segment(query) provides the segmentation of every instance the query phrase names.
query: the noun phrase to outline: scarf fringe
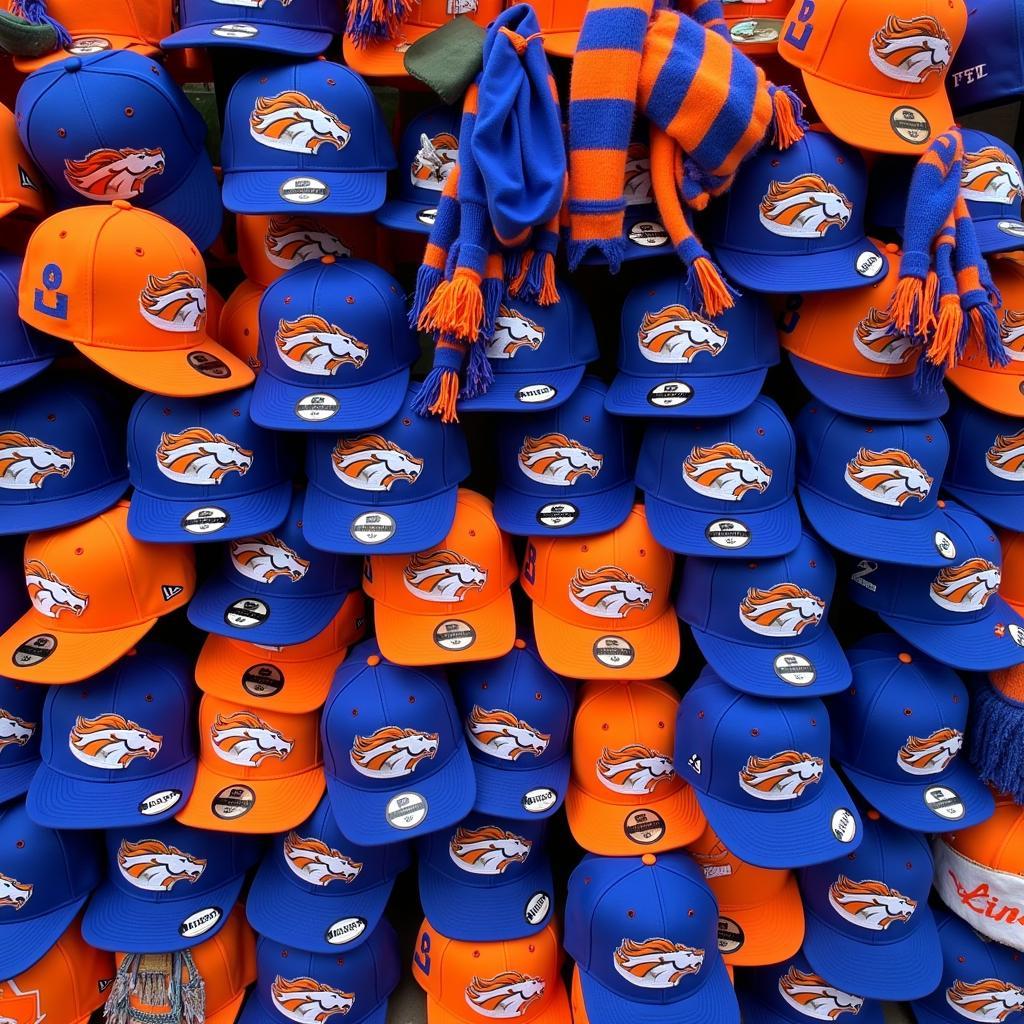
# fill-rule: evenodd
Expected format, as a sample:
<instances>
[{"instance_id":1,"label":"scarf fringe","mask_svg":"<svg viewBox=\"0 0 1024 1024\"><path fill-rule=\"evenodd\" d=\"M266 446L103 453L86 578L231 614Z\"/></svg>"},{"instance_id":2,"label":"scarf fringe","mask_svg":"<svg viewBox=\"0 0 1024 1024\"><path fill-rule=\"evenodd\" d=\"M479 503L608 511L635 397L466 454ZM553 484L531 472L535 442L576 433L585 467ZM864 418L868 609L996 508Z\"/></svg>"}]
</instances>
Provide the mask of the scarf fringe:
<instances>
[{"instance_id":1,"label":"scarf fringe","mask_svg":"<svg viewBox=\"0 0 1024 1024\"><path fill-rule=\"evenodd\" d=\"M598 250L607 264L610 273L615 274L619 272L625 253L625 240L621 235L610 239L570 240L567 249L568 263L570 271L574 271L578 269L587 253L592 249Z\"/></svg>"},{"instance_id":2,"label":"scarf fringe","mask_svg":"<svg viewBox=\"0 0 1024 1024\"><path fill-rule=\"evenodd\" d=\"M389 39L397 35L401 25L413 7L411 0L349 0L345 35L359 48L374 40Z\"/></svg>"},{"instance_id":3,"label":"scarf fringe","mask_svg":"<svg viewBox=\"0 0 1024 1024\"><path fill-rule=\"evenodd\" d=\"M520 298L544 306L553 304L560 301L555 280L555 259L553 253L536 250L529 250L520 257L516 273L509 279L508 294L514 298Z\"/></svg>"},{"instance_id":4,"label":"scarf fringe","mask_svg":"<svg viewBox=\"0 0 1024 1024\"><path fill-rule=\"evenodd\" d=\"M478 342L470 347L468 363L466 370L466 381L458 397L472 398L487 393L494 380L493 370L486 354L486 346Z\"/></svg>"},{"instance_id":5,"label":"scarf fringe","mask_svg":"<svg viewBox=\"0 0 1024 1024\"><path fill-rule=\"evenodd\" d=\"M11 13L22 17L31 24L38 25L48 25L52 27L56 35L57 43L56 49L65 49L70 46L72 39L67 29L57 20L47 13L45 0L13 0L10 6Z\"/></svg>"},{"instance_id":6,"label":"scarf fringe","mask_svg":"<svg viewBox=\"0 0 1024 1024\"><path fill-rule=\"evenodd\" d=\"M995 365L1007 365L1009 358L1002 343L1000 325L995 311L992 305L986 302L973 307L968 313L969 327L969 338L980 346L987 354L990 364Z\"/></svg>"},{"instance_id":7,"label":"scarf fringe","mask_svg":"<svg viewBox=\"0 0 1024 1024\"><path fill-rule=\"evenodd\" d=\"M727 310L733 307L735 291L725 280L721 272L714 262L708 256L699 256L690 263L687 272L687 287L692 305L704 315L713 318L717 317Z\"/></svg>"},{"instance_id":8,"label":"scarf fringe","mask_svg":"<svg viewBox=\"0 0 1024 1024\"><path fill-rule=\"evenodd\" d=\"M1000 681L1019 670L1011 669L990 674L989 680L980 682L971 692L970 709L971 761L981 780L1008 794L1018 803L1024 803L1024 746L1020 741L1024 725L1024 704L1001 690Z\"/></svg>"},{"instance_id":9,"label":"scarf fringe","mask_svg":"<svg viewBox=\"0 0 1024 1024\"><path fill-rule=\"evenodd\" d=\"M805 104L788 86L773 86L770 91L773 110L773 116L769 130L770 136L778 149L785 150L801 139L809 126L803 115Z\"/></svg>"},{"instance_id":10,"label":"scarf fringe","mask_svg":"<svg viewBox=\"0 0 1024 1024\"><path fill-rule=\"evenodd\" d=\"M443 272L439 269L423 263L417 270L415 287L412 306L409 315L410 325L416 328L430 299L444 280Z\"/></svg>"},{"instance_id":11,"label":"scarf fringe","mask_svg":"<svg viewBox=\"0 0 1024 1024\"><path fill-rule=\"evenodd\" d=\"M943 372L955 366L963 338L964 318L960 303L959 296L955 294L942 295L935 329L932 333L927 349L927 360Z\"/></svg>"},{"instance_id":12,"label":"scarf fringe","mask_svg":"<svg viewBox=\"0 0 1024 1024\"><path fill-rule=\"evenodd\" d=\"M435 367L426 376L413 403L414 410L421 416L439 416L443 423L458 422L456 407L459 388L459 376L456 370L445 367Z\"/></svg>"},{"instance_id":13,"label":"scarf fringe","mask_svg":"<svg viewBox=\"0 0 1024 1024\"><path fill-rule=\"evenodd\" d=\"M418 329L454 337L465 342L473 342L479 337L484 316L484 308L480 276L464 267L458 267L451 278L440 282L423 308L417 321Z\"/></svg>"}]
</instances>

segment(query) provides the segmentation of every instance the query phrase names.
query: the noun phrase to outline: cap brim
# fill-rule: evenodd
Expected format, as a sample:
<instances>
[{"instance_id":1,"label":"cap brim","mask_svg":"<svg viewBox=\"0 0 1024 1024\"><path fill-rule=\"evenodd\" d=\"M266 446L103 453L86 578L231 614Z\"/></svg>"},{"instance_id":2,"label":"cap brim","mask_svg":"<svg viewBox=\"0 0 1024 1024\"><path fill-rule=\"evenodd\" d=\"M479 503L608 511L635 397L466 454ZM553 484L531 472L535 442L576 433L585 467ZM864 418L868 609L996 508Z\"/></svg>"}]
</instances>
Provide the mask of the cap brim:
<instances>
[{"instance_id":1,"label":"cap brim","mask_svg":"<svg viewBox=\"0 0 1024 1024\"><path fill-rule=\"evenodd\" d=\"M100 37L110 43L109 50L95 52L107 52L115 50L128 50L150 58L159 55L158 47L136 37L112 34L103 30L103 32L82 32L72 36L72 40L93 37ZM13 61L15 69L26 74L58 61L62 61L75 56L86 56L73 54L66 49L61 48L35 57L15 56Z\"/></svg>"},{"instance_id":2,"label":"cap brim","mask_svg":"<svg viewBox=\"0 0 1024 1024\"><path fill-rule=\"evenodd\" d=\"M1007 217L980 218L972 214L972 221L980 248L983 255L1019 250L1024 246L1024 223L1019 218ZM999 224L1014 224L1014 232L1003 230ZM976 208L978 204L973 204Z\"/></svg>"},{"instance_id":3,"label":"cap brim","mask_svg":"<svg viewBox=\"0 0 1024 1024\"><path fill-rule=\"evenodd\" d=\"M476 777L477 793L473 810L515 820L541 820L553 816L563 804L568 788L572 756L567 752L555 762L536 768L499 768L474 757L472 748L470 752ZM552 805L537 813L525 810L524 797L534 789L548 789L555 793L556 799Z\"/></svg>"},{"instance_id":4,"label":"cap brim","mask_svg":"<svg viewBox=\"0 0 1024 1024\"><path fill-rule=\"evenodd\" d=\"M8 363L0 366L0 392L8 391L34 378L49 367L57 357L51 356L29 361L14 363Z\"/></svg>"},{"instance_id":5,"label":"cap brim","mask_svg":"<svg viewBox=\"0 0 1024 1024\"><path fill-rule=\"evenodd\" d=\"M486 393L472 398L458 398L459 411L486 412L537 412L558 407L568 400L579 385L586 371L586 365L533 372L509 373L496 373L492 384ZM552 396L543 402L519 399L518 394L525 391L529 397L532 389L544 386L553 392Z\"/></svg>"},{"instance_id":6,"label":"cap brim","mask_svg":"<svg viewBox=\"0 0 1024 1024\"><path fill-rule=\"evenodd\" d=\"M235 1024L240 1010L246 996L246 990L244 989L235 995L225 1005L214 1011L207 1010L204 1024Z\"/></svg>"},{"instance_id":7,"label":"cap brim","mask_svg":"<svg viewBox=\"0 0 1024 1024\"><path fill-rule=\"evenodd\" d=\"M805 293L860 288L884 276L884 268L888 266L888 259L868 237L862 235L839 248L806 253L768 254L734 249L720 244L714 247L714 253L726 275L740 286L771 294ZM858 258L865 253L877 254L884 261L883 269L871 279L857 271Z\"/></svg>"},{"instance_id":8,"label":"cap brim","mask_svg":"<svg viewBox=\"0 0 1024 1024\"><path fill-rule=\"evenodd\" d=\"M287 1024L292 1019L264 1006L259 996L259 987L252 990L238 1019L238 1024ZM388 1003L386 997L381 1003L359 1019L359 1024L386 1024L388 1012Z\"/></svg>"},{"instance_id":9,"label":"cap brim","mask_svg":"<svg viewBox=\"0 0 1024 1024\"><path fill-rule=\"evenodd\" d=\"M426 26L404 23L401 27L401 41L392 38L372 41L357 46L347 34L343 36L342 48L345 64L361 75L371 77L408 77L409 73L404 64L405 52L412 45L436 30L436 26Z\"/></svg>"},{"instance_id":10,"label":"cap brim","mask_svg":"<svg viewBox=\"0 0 1024 1024\"><path fill-rule=\"evenodd\" d=\"M756 905L733 907L719 901L720 916L729 918L739 924L743 934L743 943L737 951L723 955L727 964L736 967L758 966L774 964L795 955L802 945L805 929L803 907L799 889L795 875L789 874L782 887L771 899Z\"/></svg>"},{"instance_id":11,"label":"cap brim","mask_svg":"<svg viewBox=\"0 0 1024 1024\"><path fill-rule=\"evenodd\" d=\"M479 1024L482 1016L467 1004L463 993L453 992L448 1003L443 1003L428 993L426 1001L426 1024ZM543 1008L538 1010L530 1008L530 1024L572 1024L572 1017L565 985L559 975L548 980L553 987L553 994Z\"/></svg>"},{"instance_id":12,"label":"cap brim","mask_svg":"<svg viewBox=\"0 0 1024 1024\"><path fill-rule=\"evenodd\" d=\"M19 504L0 503L0 535L36 532L72 525L92 518L112 507L127 491L130 482L126 476L112 481L85 493L44 501Z\"/></svg>"},{"instance_id":13,"label":"cap brim","mask_svg":"<svg viewBox=\"0 0 1024 1024\"><path fill-rule=\"evenodd\" d=\"M227 47L290 54L300 57L318 57L331 44L332 36L330 32L299 28L278 24L261 24L254 20L247 20L244 25L258 29L255 35L241 38L216 34L215 30L230 22L226 21L207 22L190 25L161 40L161 48L167 50L189 48Z\"/></svg>"},{"instance_id":14,"label":"cap brim","mask_svg":"<svg viewBox=\"0 0 1024 1024\"><path fill-rule=\"evenodd\" d=\"M214 243L221 231L223 220L223 208L221 204L220 189L209 155L202 148L188 173L174 191L148 208L153 212L165 218L185 233L200 251L206 250Z\"/></svg>"},{"instance_id":15,"label":"cap brim","mask_svg":"<svg viewBox=\"0 0 1024 1024\"><path fill-rule=\"evenodd\" d=\"M375 214L376 221L384 227L427 235L432 231L433 224L420 219L420 214L427 210L432 210L436 213L437 202L440 200L441 192L435 193L437 201L431 202L415 203L407 200L397 199L388 200Z\"/></svg>"},{"instance_id":16,"label":"cap brim","mask_svg":"<svg viewBox=\"0 0 1024 1024\"><path fill-rule=\"evenodd\" d=\"M30 968L52 949L60 937L72 923L89 898L88 894L41 915L21 920L8 920L0 925L0 975L7 979L15 978Z\"/></svg>"},{"instance_id":17,"label":"cap brim","mask_svg":"<svg viewBox=\"0 0 1024 1024\"><path fill-rule=\"evenodd\" d=\"M301 213L340 214L372 213L382 205L386 197L387 169L356 171L333 171L303 168L278 171L242 170L225 172L222 193L222 203L231 212L247 214ZM315 179L327 188L327 195L315 203L294 203L282 198L281 187L294 177Z\"/></svg>"},{"instance_id":18,"label":"cap brim","mask_svg":"<svg viewBox=\"0 0 1024 1024\"><path fill-rule=\"evenodd\" d=\"M496 488L494 500L494 517L501 529L507 533L523 536L553 535L564 536L578 536L608 532L624 523L634 505L636 487L632 478L602 492L574 493L572 488L547 488L554 493L541 496L526 494L501 481ZM546 508L550 513L552 504L562 504L575 511L574 517L563 526L550 526L543 521L541 514Z\"/></svg>"},{"instance_id":19,"label":"cap brim","mask_svg":"<svg viewBox=\"0 0 1024 1024\"><path fill-rule=\"evenodd\" d=\"M571 59L575 55L580 34L579 30L544 32L542 37L545 50L548 54Z\"/></svg>"},{"instance_id":20,"label":"cap brim","mask_svg":"<svg viewBox=\"0 0 1024 1024\"><path fill-rule=\"evenodd\" d=\"M749 407L760 393L767 375L767 368L758 368L721 376L687 376L685 367L681 366L677 377L664 373L659 377L636 377L620 370L612 381L604 401L605 410L615 415L657 418L686 418L733 415ZM657 404L648 399L654 389L677 383L685 384L690 390L691 398L676 405Z\"/></svg>"},{"instance_id":21,"label":"cap brim","mask_svg":"<svg viewBox=\"0 0 1024 1024\"><path fill-rule=\"evenodd\" d=\"M943 490L990 523L1017 532L1024 521L1024 494L997 494L976 491L951 484L944 480L942 485Z\"/></svg>"},{"instance_id":22,"label":"cap brim","mask_svg":"<svg viewBox=\"0 0 1024 1024\"><path fill-rule=\"evenodd\" d=\"M961 364L947 371L947 379L966 395L983 406L996 412L1015 417L1024 417L1024 375L1013 375L992 370L975 369Z\"/></svg>"},{"instance_id":23,"label":"cap brim","mask_svg":"<svg viewBox=\"0 0 1024 1024\"><path fill-rule=\"evenodd\" d=\"M6 766L0 769L0 805L23 795L28 791L32 779L41 764L40 758Z\"/></svg>"}]
</instances>

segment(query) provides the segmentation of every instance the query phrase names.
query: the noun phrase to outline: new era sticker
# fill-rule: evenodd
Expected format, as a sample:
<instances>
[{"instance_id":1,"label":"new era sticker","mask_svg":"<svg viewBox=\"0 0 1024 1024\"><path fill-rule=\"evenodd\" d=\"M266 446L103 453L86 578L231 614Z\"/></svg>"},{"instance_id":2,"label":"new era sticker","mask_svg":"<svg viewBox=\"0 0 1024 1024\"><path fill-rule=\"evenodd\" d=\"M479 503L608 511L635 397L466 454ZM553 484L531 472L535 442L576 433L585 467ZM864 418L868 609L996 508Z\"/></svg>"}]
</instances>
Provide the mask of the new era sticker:
<instances>
[{"instance_id":1,"label":"new era sticker","mask_svg":"<svg viewBox=\"0 0 1024 1024\"><path fill-rule=\"evenodd\" d=\"M178 585L161 585L161 592L164 602L169 601L182 593L184 588Z\"/></svg>"}]
</instances>

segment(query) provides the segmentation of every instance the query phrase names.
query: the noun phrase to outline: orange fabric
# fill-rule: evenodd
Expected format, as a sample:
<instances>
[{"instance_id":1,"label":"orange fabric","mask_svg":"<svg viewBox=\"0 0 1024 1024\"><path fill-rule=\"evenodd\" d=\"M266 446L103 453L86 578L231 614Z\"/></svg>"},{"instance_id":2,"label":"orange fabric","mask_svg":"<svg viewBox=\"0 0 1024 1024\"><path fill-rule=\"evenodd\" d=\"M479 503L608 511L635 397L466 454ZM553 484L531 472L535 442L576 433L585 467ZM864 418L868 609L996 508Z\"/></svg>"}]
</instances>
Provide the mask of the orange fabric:
<instances>
[{"instance_id":1,"label":"orange fabric","mask_svg":"<svg viewBox=\"0 0 1024 1024\"><path fill-rule=\"evenodd\" d=\"M265 289L245 279L237 287L225 303L220 319L218 342L255 373L262 367L258 357L259 325L259 306Z\"/></svg>"},{"instance_id":2,"label":"orange fabric","mask_svg":"<svg viewBox=\"0 0 1024 1024\"><path fill-rule=\"evenodd\" d=\"M997 795L994 814L984 822L956 832L943 834L942 840L964 857L992 870L1019 876L1024 875L1024 809L1016 805L1009 796Z\"/></svg>"},{"instance_id":3,"label":"orange fabric","mask_svg":"<svg viewBox=\"0 0 1024 1024\"><path fill-rule=\"evenodd\" d=\"M1003 530L1000 534L1002 553L1002 575L999 593L1020 615L1024 605L1024 533Z\"/></svg>"},{"instance_id":4,"label":"orange fabric","mask_svg":"<svg viewBox=\"0 0 1024 1024\"><path fill-rule=\"evenodd\" d=\"M34 166L18 137L14 113L5 106L0 105L0 218L15 216L37 221L46 215L46 202L42 176Z\"/></svg>"}]
</instances>

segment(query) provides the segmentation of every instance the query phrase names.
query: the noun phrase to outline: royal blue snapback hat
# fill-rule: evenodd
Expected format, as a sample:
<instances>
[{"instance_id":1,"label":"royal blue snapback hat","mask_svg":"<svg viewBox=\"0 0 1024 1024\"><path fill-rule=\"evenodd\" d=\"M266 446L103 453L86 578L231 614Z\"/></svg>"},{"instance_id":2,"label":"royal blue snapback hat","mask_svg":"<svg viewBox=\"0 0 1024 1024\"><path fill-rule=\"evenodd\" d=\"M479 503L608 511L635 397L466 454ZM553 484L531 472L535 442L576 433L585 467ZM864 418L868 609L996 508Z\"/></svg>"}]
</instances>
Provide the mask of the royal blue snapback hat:
<instances>
[{"instance_id":1,"label":"royal blue snapback hat","mask_svg":"<svg viewBox=\"0 0 1024 1024\"><path fill-rule=\"evenodd\" d=\"M274 941L314 953L346 955L368 939L380 923L397 877L412 861L409 844L400 842L370 849L347 840L339 830L326 794L308 819L289 832L273 838L261 862L246 899L246 914L254 930Z\"/></svg>"},{"instance_id":2,"label":"royal blue snapback hat","mask_svg":"<svg viewBox=\"0 0 1024 1024\"><path fill-rule=\"evenodd\" d=\"M167 50L182 48L234 47L288 54L298 57L316 57L329 46L333 36L341 35L343 24L342 8L333 0L290 0L280 3L255 0L234 0L225 5L225 0L180 0L179 14L180 30L161 40L161 48Z\"/></svg>"},{"instance_id":3,"label":"royal blue snapback hat","mask_svg":"<svg viewBox=\"0 0 1024 1024\"><path fill-rule=\"evenodd\" d=\"M101 949L128 953L153 951L177 952L214 936L224 925L240 894L247 873L259 859L260 844L250 836L191 828L172 820L106 831L107 876L93 895L82 921L82 935L89 944Z\"/></svg>"},{"instance_id":4,"label":"royal blue snapback hat","mask_svg":"<svg viewBox=\"0 0 1024 1024\"><path fill-rule=\"evenodd\" d=\"M747 408L728 417L654 422L646 427L636 471L636 483L645 493L646 514L652 533L662 545L678 553L716 558L778 557L795 549L800 542L802 527L795 492L796 438L779 405L767 397L758 397Z\"/></svg>"},{"instance_id":5,"label":"royal blue snapback hat","mask_svg":"<svg viewBox=\"0 0 1024 1024\"><path fill-rule=\"evenodd\" d=\"M386 195L387 172L396 164L391 138L376 100L367 83L351 69L330 61L317 60L250 71L235 82L227 101L221 150L224 173L223 204L235 213L290 213L299 212L345 214L369 213L381 207ZM320 0L325 6L333 0Z\"/></svg>"},{"instance_id":6,"label":"royal blue snapback hat","mask_svg":"<svg viewBox=\"0 0 1024 1024\"><path fill-rule=\"evenodd\" d=\"M336 822L344 835L361 844L376 847L417 837L449 826L465 817L474 805L476 788L472 765L456 707L444 676L438 669L401 667L383 659L374 640L356 645L337 671L320 721L327 788Z\"/></svg>"},{"instance_id":7,"label":"royal blue snapback hat","mask_svg":"<svg viewBox=\"0 0 1024 1024\"><path fill-rule=\"evenodd\" d=\"M682 852L636 857L585 856L570 876L566 901L564 947L576 963L579 989L588 1020L597 1024L671 1024L688 1019L706 1024L738 1024L740 1018L735 996L718 947L718 908L698 866Z\"/></svg>"},{"instance_id":8,"label":"royal blue snapback hat","mask_svg":"<svg viewBox=\"0 0 1024 1024\"><path fill-rule=\"evenodd\" d=\"M171 398L144 393L135 403L128 425L129 468L133 488L127 521L129 532L139 540L158 542L210 542L233 539L274 529L282 523L292 496L291 469L286 437L257 426L249 416L252 388L201 398Z\"/></svg>"},{"instance_id":9,"label":"royal blue snapback hat","mask_svg":"<svg viewBox=\"0 0 1024 1024\"><path fill-rule=\"evenodd\" d=\"M18 316L18 292L23 259L14 253L0 253L0 322L3 326L0 330L0 392L5 392L35 377L50 366L58 353L58 346L53 339L24 323Z\"/></svg>"},{"instance_id":10,"label":"royal blue snapback hat","mask_svg":"<svg viewBox=\"0 0 1024 1024\"><path fill-rule=\"evenodd\" d=\"M862 559L854 565L848 581L848 594L855 603L877 613L882 621L911 644L938 661L958 669L984 671L1024 664L1024 621L999 594L1001 579L1001 552L997 538L985 522L955 501L946 501L943 545L952 555L943 569L905 566Z\"/></svg>"},{"instance_id":11,"label":"royal blue snapback hat","mask_svg":"<svg viewBox=\"0 0 1024 1024\"><path fill-rule=\"evenodd\" d=\"M677 718L674 762L693 789L712 828L729 850L742 860L763 868L791 868L824 861L855 850L861 839L861 820L854 803L830 762L830 723L824 703L812 696L778 702L741 693L728 686L707 666L682 700Z\"/></svg>"},{"instance_id":12,"label":"royal blue snapback hat","mask_svg":"<svg viewBox=\"0 0 1024 1024\"><path fill-rule=\"evenodd\" d=\"M15 801L0 807L0 975L9 980L24 972L46 954L70 925L102 879L102 853L93 832L60 831L39 826L29 819L23 802Z\"/></svg>"},{"instance_id":13,"label":"royal blue snapback hat","mask_svg":"<svg viewBox=\"0 0 1024 1024\"><path fill-rule=\"evenodd\" d=\"M338 432L377 427L389 421L400 409L409 385L409 368L419 355L419 347L407 321L404 291L390 274L367 261L352 259L337 260L330 256L306 262L283 275L265 290L259 306L259 360L262 366L254 388L250 415L258 425L279 430Z\"/></svg>"},{"instance_id":14,"label":"royal blue snapback hat","mask_svg":"<svg viewBox=\"0 0 1024 1024\"><path fill-rule=\"evenodd\" d=\"M507 533L525 536L551 534L573 536L609 532L623 523L634 505L635 444L629 425L606 411L604 404L607 388L598 377L587 375L565 403L540 412L525 414L497 433L499 479L495 491L494 514L499 526Z\"/></svg>"},{"instance_id":15,"label":"royal blue snapback hat","mask_svg":"<svg viewBox=\"0 0 1024 1024\"><path fill-rule=\"evenodd\" d=\"M0 415L0 534L18 534L58 528L90 519L116 504L128 487L124 417L118 405L93 378L59 374L7 394Z\"/></svg>"},{"instance_id":16,"label":"royal blue snapback hat","mask_svg":"<svg viewBox=\"0 0 1024 1024\"><path fill-rule=\"evenodd\" d=\"M754 295L735 296L733 307L711 320L692 308L687 276L678 271L635 285L626 296L621 313L618 371L609 388L605 408L616 415L648 417L699 417L732 415L750 405L760 392L769 367L779 362L779 348L770 310L764 299Z\"/></svg>"},{"instance_id":17,"label":"royal blue snapback hat","mask_svg":"<svg viewBox=\"0 0 1024 1024\"><path fill-rule=\"evenodd\" d=\"M878 999L906 1001L930 994L938 983L943 965L938 934L928 901L934 867L927 837L886 822L874 811L867 812L863 822L862 842L856 849L830 861L803 868L797 875L807 919L803 951L814 970L845 990Z\"/></svg>"},{"instance_id":18,"label":"royal blue snapback hat","mask_svg":"<svg viewBox=\"0 0 1024 1024\"><path fill-rule=\"evenodd\" d=\"M123 200L162 216L186 233L200 251L210 247L220 231L223 214L218 183L206 147L206 123L165 68L152 59L128 50L110 50L51 63L28 75L18 93L16 111L19 136L51 188L60 208Z\"/></svg>"},{"instance_id":19,"label":"royal blue snapback hat","mask_svg":"<svg viewBox=\"0 0 1024 1024\"><path fill-rule=\"evenodd\" d=\"M283 645L303 643L322 631L337 614L349 593L359 588L359 561L313 549L302 533L303 492L296 490L284 521L278 529L227 542L221 567L205 579L188 606L188 620L199 629L249 643Z\"/></svg>"},{"instance_id":20,"label":"royal blue snapback hat","mask_svg":"<svg viewBox=\"0 0 1024 1024\"><path fill-rule=\"evenodd\" d=\"M309 436L306 451L307 487L303 512L303 533L310 543L323 550L351 554L388 554L424 551L441 542L455 519L458 485L469 475L471 467L465 436L459 423L443 423L440 418L420 416L414 409L421 385L413 382L396 414L389 421L373 430L340 434L316 433Z\"/></svg>"},{"instance_id":21,"label":"royal blue snapback hat","mask_svg":"<svg viewBox=\"0 0 1024 1024\"><path fill-rule=\"evenodd\" d=\"M901 423L850 418L814 402L804 407L794 425L799 441L797 467L800 501L809 522L827 543L848 553L900 564L938 567L950 563L944 532L945 514L939 506L938 496L949 453L949 441L941 420Z\"/></svg>"},{"instance_id":22,"label":"royal blue snapback hat","mask_svg":"<svg viewBox=\"0 0 1024 1024\"><path fill-rule=\"evenodd\" d=\"M756 561L694 557L687 558L676 602L677 615L690 626L699 648L716 673L731 686L748 693L767 697L788 698L824 695L842 690L850 681L850 671L840 645L831 628L826 615L834 590L835 570L830 552L815 536L805 530L795 548L788 555Z\"/></svg>"},{"instance_id":23,"label":"royal blue snapback hat","mask_svg":"<svg viewBox=\"0 0 1024 1024\"><path fill-rule=\"evenodd\" d=\"M44 686L0 677L0 805L25 793L40 763L40 751L43 704L48 688Z\"/></svg>"},{"instance_id":24,"label":"royal blue snapback hat","mask_svg":"<svg viewBox=\"0 0 1024 1024\"><path fill-rule=\"evenodd\" d=\"M864 221L868 181L864 160L858 151L824 130L811 130L784 152L767 145L740 167L730 192L711 208L710 246L726 275L740 286L768 293L807 292L860 287L886 272L888 260L865 234Z\"/></svg>"},{"instance_id":25,"label":"royal blue snapback hat","mask_svg":"<svg viewBox=\"0 0 1024 1024\"><path fill-rule=\"evenodd\" d=\"M1024 8L1018 0L987 0L971 3L968 8L969 15L965 35L953 58L947 77L947 87L954 112L959 115L964 112L1009 102L1024 93Z\"/></svg>"}]
</instances>

